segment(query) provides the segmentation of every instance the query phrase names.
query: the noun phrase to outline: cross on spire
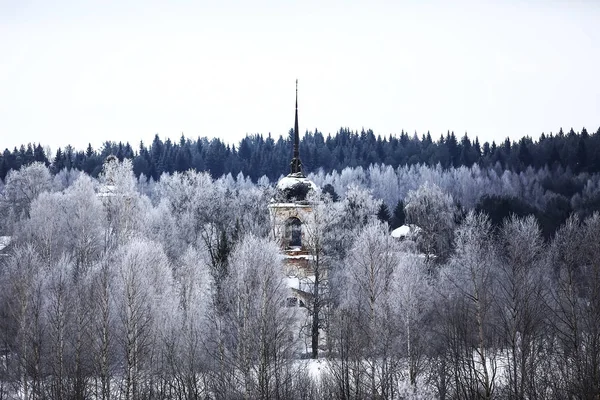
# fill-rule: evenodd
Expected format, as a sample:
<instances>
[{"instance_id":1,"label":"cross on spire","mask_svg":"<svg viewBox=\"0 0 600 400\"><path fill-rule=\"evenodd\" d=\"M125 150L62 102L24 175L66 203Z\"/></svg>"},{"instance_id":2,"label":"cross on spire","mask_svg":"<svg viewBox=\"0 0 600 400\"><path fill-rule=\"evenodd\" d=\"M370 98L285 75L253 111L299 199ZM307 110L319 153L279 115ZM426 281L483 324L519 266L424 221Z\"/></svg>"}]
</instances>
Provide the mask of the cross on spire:
<instances>
[{"instance_id":1,"label":"cross on spire","mask_svg":"<svg viewBox=\"0 0 600 400\"><path fill-rule=\"evenodd\" d=\"M295 115L294 136L293 153L293 157L291 163L291 174L301 174L303 177L302 168L302 164L299 155L299 140L298 117L298 81L296 78L296 98Z\"/></svg>"}]
</instances>

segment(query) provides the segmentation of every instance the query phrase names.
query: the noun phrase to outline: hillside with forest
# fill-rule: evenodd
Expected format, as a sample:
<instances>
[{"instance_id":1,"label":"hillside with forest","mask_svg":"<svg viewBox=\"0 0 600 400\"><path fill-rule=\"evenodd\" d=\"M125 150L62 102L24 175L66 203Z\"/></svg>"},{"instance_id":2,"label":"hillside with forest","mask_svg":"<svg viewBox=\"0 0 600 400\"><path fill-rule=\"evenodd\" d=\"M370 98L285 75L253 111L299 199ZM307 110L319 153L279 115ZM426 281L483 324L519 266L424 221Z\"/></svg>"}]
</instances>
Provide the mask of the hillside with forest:
<instances>
[{"instance_id":1,"label":"hillside with forest","mask_svg":"<svg viewBox=\"0 0 600 400\"><path fill-rule=\"evenodd\" d=\"M600 209L600 128L592 135L584 128L578 133L571 128L565 135L561 127L557 134L542 134L536 142L525 136L517 142L506 139L501 143L479 143L479 139L471 140L466 133L460 140L451 131L434 141L428 132L420 137L403 132L398 136L378 137L370 130L354 132L342 128L335 135L324 137L320 131L306 132L299 142L304 171L320 185L332 184L340 195L352 181L373 189L375 197L383 199L390 216L403 208L403 199L409 189L414 189L425 179L436 183L452 194L460 206L466 210L474 208L488 213L496 226L508 215L535 215L543 228L544 236L548 238L573 211L584 216ZM4 151L0 157L0 179L5 183L8 172L41 161L57 179L74 171L80 171L97 178L108 155L131 160L134 174L142 186L151 186L161 178L161 174L187 171L208 172L214 180L224 176L242 177L256 183L260 180L273 182L288 173L293 131L287 136L274 139L270 135L248 135L236 146L231 146L216 138L186 139L183 135L177 144L168 139L164 141L157 135L148 147L141 142L135 149L128 143L105 142L99 150L89 145L85 151L68 146L64 149L58 148L54 155L45 154L43 144L30 144ZM390 221L395 229L400 220Z\"/></svg>"},{"instance_id":2,"label":"hillside with forest","mask_svg":"<svg viewBox=\"0 0 600 400\"><path fill-rule=\"evenodd\" d=\"M275 240L269 207L277 196L277 180L289 171L291 139L250 136L231 148L218 139L162 141L157 136L151 146L107 143L99 150L60 149L50 160L40 144L3 152L0 200L0 398L51 399L367 399L429 398L452 399L596 399L600 394L600 178L599 159L600 130L590 136L585 130L491 145L449 134L437 141L405 135L382 139L369 132L353 133L343 130L331 138L308 132L299 144L307 178L319 188L306 193L301 206L312 208L304 237L307 263L320 274L310 276L306 301L289 304L291 278L283 272L282 245ZM407 234L391 236L390 230L402 226ZM310 341L314 331L322 332L321 341Z\"/></svg>"}]
</instances>

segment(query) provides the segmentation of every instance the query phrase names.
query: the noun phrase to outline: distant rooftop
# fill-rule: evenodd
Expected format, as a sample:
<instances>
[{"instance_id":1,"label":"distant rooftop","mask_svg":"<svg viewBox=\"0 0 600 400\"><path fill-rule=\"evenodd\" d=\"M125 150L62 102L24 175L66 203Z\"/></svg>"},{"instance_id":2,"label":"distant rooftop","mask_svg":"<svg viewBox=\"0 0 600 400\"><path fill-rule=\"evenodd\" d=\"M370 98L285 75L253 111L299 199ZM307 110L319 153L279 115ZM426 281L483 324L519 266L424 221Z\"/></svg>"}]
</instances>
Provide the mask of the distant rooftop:
<instances>
[{"instance_id":1,"label":"distant rooftop","mask_svg":"<svg viewBox=\"0 0 600 400\"><path fill-rule=\"evenodd\" d=\"M10 243L12 238L11 236L0 236L0 252L4 250Z\"/></svg>"}]
</instances>

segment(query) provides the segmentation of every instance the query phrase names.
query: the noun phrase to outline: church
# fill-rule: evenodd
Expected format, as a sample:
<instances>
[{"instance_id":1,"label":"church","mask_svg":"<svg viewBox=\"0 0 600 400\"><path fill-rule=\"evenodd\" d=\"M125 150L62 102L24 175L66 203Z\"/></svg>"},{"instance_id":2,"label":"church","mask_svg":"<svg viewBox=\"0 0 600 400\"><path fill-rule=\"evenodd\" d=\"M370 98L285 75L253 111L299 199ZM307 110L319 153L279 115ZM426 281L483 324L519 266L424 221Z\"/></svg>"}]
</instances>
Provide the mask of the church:
<instances>
[{"instance_id":1,"label":"church","mask_svg":"<svg viewBox=\"0 0 600 400\"><path fill-rule=\"evenodd\" d=\"M304 175L299 152L298 105L298 89L296 80L296 100L294 134L292 157L289 174L277 182L275 194L268 207L271 221L271 230L273 238L279 245L284 256L284 271L288 278L288 285L290 289L290 294L287 300L287 307L298 307L307 312L299 314L300 320L303 314L308 319L308 312L311 307L313 290L315 278L313 267L313 256L310 246L309 234L314 201L318 200L319 191L318 187ZM299 320L299 325L303 322Z\"/></svg>"}]
</instances>

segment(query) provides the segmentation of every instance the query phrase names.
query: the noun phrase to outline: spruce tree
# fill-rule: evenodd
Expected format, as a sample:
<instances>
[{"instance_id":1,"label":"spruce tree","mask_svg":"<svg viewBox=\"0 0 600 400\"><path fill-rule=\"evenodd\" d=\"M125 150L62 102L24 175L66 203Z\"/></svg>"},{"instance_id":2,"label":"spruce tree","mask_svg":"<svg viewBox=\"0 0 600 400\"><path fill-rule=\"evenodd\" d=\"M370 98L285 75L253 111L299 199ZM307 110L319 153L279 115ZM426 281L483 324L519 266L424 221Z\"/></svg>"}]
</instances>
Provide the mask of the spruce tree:
<instances>
[{"instance_id":1,"label":"spruce tree","mask_svg":"<svg viewBox=\"0 0 600 400\"><path fill-rule=\"evenodd\" d=\"M395 229L405 224L406 217L404 207L404 202L403 200L399 200L394 210L393 214L391 218L390 224L391 229Z\"/></svg>"},{"instance_id":2,"label":"spruce tree","mask_svg":"<svg viewBox=\"0 0 600 400\"><path fill-rule=\"evenodd\" d=\"M389 210L387 206L384 202L382 202L379 207L377 214L377 219L382 222L389 223L390 219L390 214Z\"/></svg>"}]
</instances>

